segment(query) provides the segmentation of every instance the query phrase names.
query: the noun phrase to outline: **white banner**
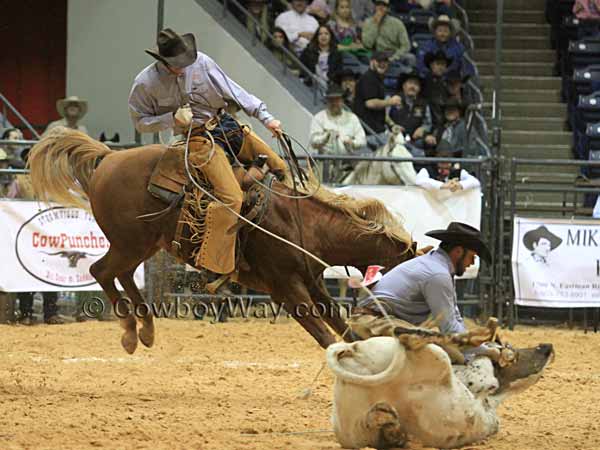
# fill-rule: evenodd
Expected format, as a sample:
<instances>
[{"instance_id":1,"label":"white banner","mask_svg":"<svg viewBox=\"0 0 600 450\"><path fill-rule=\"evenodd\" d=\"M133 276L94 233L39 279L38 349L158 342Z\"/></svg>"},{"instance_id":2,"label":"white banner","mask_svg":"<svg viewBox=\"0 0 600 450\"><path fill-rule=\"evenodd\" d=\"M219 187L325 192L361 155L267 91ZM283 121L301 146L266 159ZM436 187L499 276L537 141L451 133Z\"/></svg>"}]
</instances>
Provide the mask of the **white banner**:
<instances>
[{"instance_id":1,"label":"white banner","mask_svg":"<svg viewBox=\"0 0 600 450\"><path fill-rule=\"evenodd\" d=\"M514 224L512 262L513 281L515 290L515 303L523 306L576 308L581 307L600 307L600 220L590 220L536 219L515 217Z\"/></svg>"},{"instance_id":2,"label":"white banner","mask_svg":"<svg viewBox=\"0 0 600 450\"><path fill-rule=\"evenodd\" d=\"M418 243L419 249L428 245L439 246L438 240L425 236L426 232L436 229L444 229L453 221L463 222L479 229L481 220L481 189L471 189L459 191L453 193L447 190L431 191L412 186L349 186L335 189L339 193L343 193L357 197L369 197L378 199L403 222L405 229L412 235L412 239ZM476 264L469 268L461 278L476 278L479 266L478 257ZM337 278L327 270L326 277Z\"/></svg>"},{"instance_id":3,"label":"white banner","mask_svg":"<svg viewBox=\"0 0 600 450\"><path fill-rule=\"evenodd\" d=\"M90 213L80 209L46 205L37 202L21 201L0 201L0 254L2 258L2 270L0 270L0 291L9 292L40 291L102 291L89 272L89 266L108 251L109 243ZM144 283L143 264L136 270L134 278L138 287L142 288Z\"/></svg>"}]
</instances>

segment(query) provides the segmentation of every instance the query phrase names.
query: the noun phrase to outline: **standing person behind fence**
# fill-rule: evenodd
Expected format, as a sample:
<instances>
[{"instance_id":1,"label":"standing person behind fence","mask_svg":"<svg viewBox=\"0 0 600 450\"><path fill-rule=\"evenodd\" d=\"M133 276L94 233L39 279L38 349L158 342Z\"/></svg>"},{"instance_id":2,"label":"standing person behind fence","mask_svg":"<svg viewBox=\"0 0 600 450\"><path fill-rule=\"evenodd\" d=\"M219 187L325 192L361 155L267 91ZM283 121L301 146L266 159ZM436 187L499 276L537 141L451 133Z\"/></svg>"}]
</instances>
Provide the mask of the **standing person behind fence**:
<instances>
[{"instance_id":1,"label":"standing person behind fence","mask_svg":"<svg viewBox=\"0 0 600 450\"><path fill-rule=\"evenodd\" d=\"M135 79L129 97L130 114L137 130L143 133L174 129L179 133L185 132L191 127L192 138L189 142L190 163L202 172L214 189L215 195L220 202L211 202L206 213L206 229L201 247L196 256L196 266L202 267L216 277L215 281L206 287L213 293L224 292L227 281L236 268L235 247L237 234L227 231L237 224L239 219L232 211L239 214L242 206L243 194L224 149L226 149L232 162L235 154L246 160L254 160L263 154L271 171L281 178L285 176L286 164L266 143L247 127L243 127L228 114L223 112L228 102L237 103L246 114L259 120L275 137L281 134L281 124L268 111L264 102L250 94L228 77L210 57L197 51L195 38L192 33L181 36L169 28L160 32L157 39L157 48L146 50L157 61L145 68ZM211 128L210 135L216 142L214 150L207 138L207 122Z\"/></svg>"},{"instance_id":2,"label":"standing person behind fence","mask_svg":"<svg viewBox=\"0 0 600 450\"><path fill-rule=\"evenodd\" d=\"M80 122L87 112L88 108L88 104L86 100L81 99L76 96L70 96L57 101L56 105L57 111L63 118L49 123L43 135L45 135L52 129L59 126L70 128L88 134L87 128L82 124Z\"/></svg>"},{"instance_id":3,"label":"standing person behind fence","mask_svg":"<svg viewBox=\"0 0 600 450\"><path fill-rule=\"evenodd\" d=\"M343 92L337 85L331 85L328 90L326 96L327 108L316 114L312 119L309 142L320 154L331 155L342 155L355 153L358 149L366 147L366 137L357 115L343 108ZM330 168L329 173L323 175L326 181L340 181L343 175L342 169L343 165L341 161L328 161L321 166Z\"/></svg>"},{"instance_id":4,"label":"standing person behind fence","mask_svg":"<svg viewBox=\"0 0 600 450\"><path fill-rule=\"evenodd\" d=\"M31 183L31 179L29 174L17 174L9 188L7 197L13 199L29 200L30 201L35 200ZM57 306L58 292L43 292L43 314L45 323L50 324L65 324L64 318L59 315ZM33 325L34 321L33 314L33 298L34 292L21 292L16 294L19 299L20 318L19 322L25 325ZM21 152L22 159L26 162L30 150L26 149Z\"/></svg>"}]
</instances>

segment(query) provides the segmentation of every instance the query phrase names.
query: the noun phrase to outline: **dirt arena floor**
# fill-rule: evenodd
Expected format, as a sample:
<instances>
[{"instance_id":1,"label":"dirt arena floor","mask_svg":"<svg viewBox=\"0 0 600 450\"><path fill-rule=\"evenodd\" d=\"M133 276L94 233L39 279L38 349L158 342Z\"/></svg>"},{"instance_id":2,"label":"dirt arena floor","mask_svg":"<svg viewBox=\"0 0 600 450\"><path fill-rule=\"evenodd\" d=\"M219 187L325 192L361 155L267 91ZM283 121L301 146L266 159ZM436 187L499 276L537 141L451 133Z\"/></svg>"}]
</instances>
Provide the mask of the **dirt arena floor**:
<instances>
[{"instance_id":1,"label":"dirt arena floor","mask_svg":"<svg viewBox=\"0 0 600 450\"><path fill-rule=\"evenodd\" d=\"M0 331L0 449L74 449L97 448L132 449L200 449L237 450L339 449L330 426L332 376L325 370L313 385L313 380L323 362L323 352L296 323L289 321L271 324L264 320L244 321L240 319L216 325L201 321L158 319L157 345L152 349L140 347L133 357L124 353L119 342L120 330L116 322L91 322L54 326L39 325L32 327L1 325ZM528 346L543 342L554 343L557 354L555 361L538 384L520 396L509 399L500 409L501 431L496 437L468 449L600 449L600 334L585 334L580 330L521 327L506 335L514 345ZM312 395L303 398L303 392L312 386Z\"/></svg>"}]
</instances>

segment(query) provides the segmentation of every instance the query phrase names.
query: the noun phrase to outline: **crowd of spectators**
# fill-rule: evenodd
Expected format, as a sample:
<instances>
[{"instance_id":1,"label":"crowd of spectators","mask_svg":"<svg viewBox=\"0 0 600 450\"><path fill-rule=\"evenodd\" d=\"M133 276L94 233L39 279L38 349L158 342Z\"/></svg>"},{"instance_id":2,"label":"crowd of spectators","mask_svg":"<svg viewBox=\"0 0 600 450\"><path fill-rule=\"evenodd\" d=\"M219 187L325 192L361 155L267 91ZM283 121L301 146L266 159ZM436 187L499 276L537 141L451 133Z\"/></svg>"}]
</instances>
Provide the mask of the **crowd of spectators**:
<instances>
[{"instance_id":1,"label":"crowd of spectators","mask_svg":"<svg viewBox=\"0 0 600 450\"><path fill-rule=\"evenodd\" d=\"M562 99L568 104L568 114L567 127L573 131L573 156L577 159L600 161L600 90L600 0L546 0L546 18L551 27L551 45L556 50L555 73L562 76ZM578 180L578 184L600 187L600 168L584 167ZM594 217L600 218L600 197L595 194L585 194L584 206L592 209Z\"/></svg>"},{"instance_id":2,"label":"crowd of spectators","mask_svg":"<svg viewBox=\"0 0 600 450\"><path fill-rule=\"evenodd\" d=\"M277 58L306 83L320 90L327 106L314 117L310 133L310 144L315 152L327 154L356 153L359 149L356 144L349 145L343 141L350 134L356 136L356 123L364 124L367 146L359 150L374 151L385 143L392 128L399 127L410 152L414 157L439 156L438 148L441 144L452 157L479 156L468 150L464 113L470 102L464 88L475 68L464 58L465 48L458 37L461 26L455 0L270 0L247 0L241 2L256 20L240 15L249 30L269 48ZM271 40L256 27L257 22L272 34ZM345 105L339 112L338 104Z\"/></svg>"}]
</instances>

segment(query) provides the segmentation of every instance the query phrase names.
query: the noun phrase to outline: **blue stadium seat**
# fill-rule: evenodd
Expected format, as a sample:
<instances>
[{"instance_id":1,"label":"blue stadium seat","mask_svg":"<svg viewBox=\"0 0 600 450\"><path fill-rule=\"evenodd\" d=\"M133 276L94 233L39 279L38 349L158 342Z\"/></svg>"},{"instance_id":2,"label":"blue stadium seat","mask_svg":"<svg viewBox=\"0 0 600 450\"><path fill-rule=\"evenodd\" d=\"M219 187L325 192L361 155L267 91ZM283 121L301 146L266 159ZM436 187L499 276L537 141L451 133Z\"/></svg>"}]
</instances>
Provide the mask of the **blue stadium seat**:
<instances>
[{"instance_id":1,"label":"blue stadium seat","mask_svg":"<svg viewBox=\"0 0 600 450\"><path fill-rule=\"evenodd\" d=\"M564 73L570 73L573 68L584 68L590 65L600 62L600 40L596 39L583 39L585 40L570 41L568 46L569 64L568 70Z\"/></svg>"},{"instance_id":2,"label":"blue stadium seat","mask_svg":"<svg viewBox=\"0 0 600 450\"><path fill-rule=\"evenodd\" d=\"M582 95L578 99L577 109L579 116L582 121L586 123L595 122L600 122L600 91L598 91L586 96Z\"/></svg>"},{"instance_id":3,"label":"blue stadium seat","mask_svg":"<svg viewBox=\"0 0 600 450\"><path fill-rule=\"evenodd\" d=\"M387 94L396 94L397 90L398 79L402 73L410 71L411 69L410 67L403 64L398 61L393 61L390 65L389 69L386 73L384 80L384 84Z\"/></svg>"},{"instance_id":4,"label":"blue stadium seat","mask_svg":"<svg viewBox=\"0 0 600 450\"><path fill-rule=\"evenodd\" d=\"M351 71L356 74L360 74L361 75L368 70L368 65L364 64L354 55L350 53L346 52L342 52L342 68Z\"/></svg>"},{"instance_id":5,"label":"blue stadium seat","mask_svg":"<svg viewBox=\"0 0 600 450\"><path fill-rule=\"evenodd\" d=\"M581 155L586 159L593 161L600 161L600 122L598 123L594 123L588 124L586 129L587 147L586 149L587 153L586 155ZM587 175L591 178L600 178L600 168L593 167L595 168L589 168Z\"/></svg>"}]
</instances>

